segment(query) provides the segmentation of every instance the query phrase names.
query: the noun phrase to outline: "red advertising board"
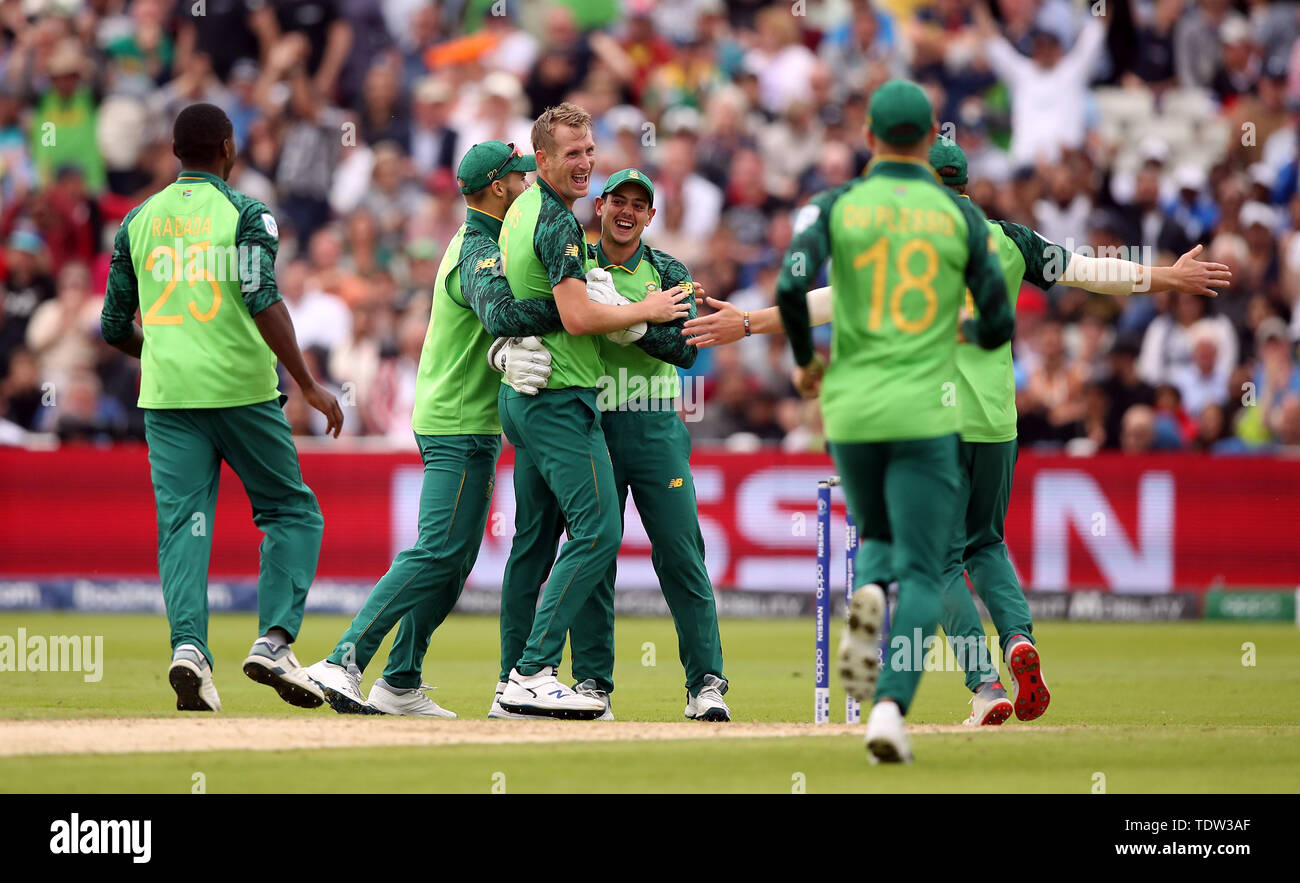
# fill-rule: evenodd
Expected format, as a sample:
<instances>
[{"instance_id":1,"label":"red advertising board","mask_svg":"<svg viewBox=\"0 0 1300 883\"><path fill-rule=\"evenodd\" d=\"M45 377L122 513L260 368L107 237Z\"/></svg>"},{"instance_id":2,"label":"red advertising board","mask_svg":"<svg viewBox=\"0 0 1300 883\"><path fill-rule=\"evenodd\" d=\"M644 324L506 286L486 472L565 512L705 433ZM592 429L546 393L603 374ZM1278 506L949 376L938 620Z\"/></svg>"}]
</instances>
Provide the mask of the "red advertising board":
<instances>
[{"instance_id":1,"label":"red advertising board","mask_svg":"<svg viewBox=\"0 0 1300 883\"><path fill-rule=\"evenodd\" d=\"M1041 590L1092 588L1137 592L1297 586L1300 575L1300 459L1176 456L1075 458L1024 453L1020 458L1007 526L1008 548L1026 586ZM147 455L144 446L70 447L47 452L0 448L0 578L156 578L156 529ZM697 449L692 461L710 573L718 587L789 591L813 588L816 481L833 471L828 458L814 455L742 454ZM302 453L303 474L320 501L327 522L318 575L330 579L374 580L384 572L393 555L412 541L422 470L416 454L312 451ZM213 531L212 576L223 579L254 578L259 537L237 477L225 471ZM501 458L492 516L471 585L497 586L509 549L515 503L510 479L512 458L508 445ZM631 501L620 565L619 587L655 587L648 542ZM833 538L841 549L843 508L837 497Z\"/></svg>"}]
</instances>

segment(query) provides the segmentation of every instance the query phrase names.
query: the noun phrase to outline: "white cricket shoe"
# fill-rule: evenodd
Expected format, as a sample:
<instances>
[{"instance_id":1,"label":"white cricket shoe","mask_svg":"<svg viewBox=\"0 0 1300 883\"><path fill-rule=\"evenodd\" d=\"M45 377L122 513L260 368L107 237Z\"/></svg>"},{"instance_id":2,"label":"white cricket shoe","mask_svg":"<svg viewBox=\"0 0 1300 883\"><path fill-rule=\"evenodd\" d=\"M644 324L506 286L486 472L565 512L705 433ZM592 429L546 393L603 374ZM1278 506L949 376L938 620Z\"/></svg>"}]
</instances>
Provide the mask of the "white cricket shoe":
<instances>
[{"instance_id":1,"label":"white cricket shoe","mask_svg":"<svg viewBox=\"0 0 1300 883\"><path fill-rule=\"evenodd\" d=\"M1000 726L1012 715L1014 707L1000 681L982 684L970 701L972 708L970 716L962 723L966 726Z\"/></svg>"},{"instance_id":2,"label":"white cricket shoe","mask_svg":"<svg viewBox=\"0 0 1300 883\"><path fill-rule=\"evenodd\" d=\"M509 683L505 681L497 683L493 701L487 716L490 719L521 719L530 720L543 719L549 716L537 714L525 714L508 711L500 706L501 697Z\"/></svg>"},{"instance_id":3,"label":"white cricket shoe","mask_svg":"<svg viewBox=\"0 0 1300 883\"><path fill-rule=\"evenodd\" d=\"M847 695L864 704L872 702L880 672L881 634L886 601L884 590L878 584L870 583L856 590L848 606L846 625L842 633L838 651L840 673Z\"/></svg>"},{"instance_id":4,"label":"white cricket shoe","mask_svg":"<svg viewBox=\"0 0 1300 883\"><path fill-rule=\"evenodd\" d=\"M688 692L685 717L692 720L701 720L709 722L729 722L731 718L730 710L724 700L722 692L727 683L721 678L710 674L704 676L704 685L694 696Z\"/></svg>"},{"instance_id":5,"label":"white cricket shoe","mask_svg":"<svg viewBox=\"0 0 1300 883\"><path fill-rule=\"evenodd\" d=\"M417 688L402 689L391 686L381 677L372 685L368 698L368 705L385 714L453 719L458 718L455 713L440 706L425 695L424 690L434 688L423 683Z\"/></svg>"},{"instance_id":6,"label":"white cricket shoe","mask_svg":"<svg viewBox=\"0 0 1300 883\"><path fill-rule=\"evenodd\" d=\"M320 687L326 702L336 712L342 714L376 714L381 713L367 702L361 691L362 674L354 665L350 668L333 663L326 658L306 668L306 674Z\"/></svg>"},{"instance_id":7,"label":"white cricket shoe","mask_svg":"<svg viewBox=\"0 0 1300 883\"><path fill-rule=\"evenodd\" d=\"M317 708L325 702L322 690L299 663L288 644L276 647L265 638L259 638L252 646L243 664L243 671L250 679L273 688L286 703L305 708Z\"/></svg>"},{"instance_id":8,"label":"white cricket shoe","mask_svg":"<svg viewBox=\"0 0 1300 883\"><path fill-rule=\"evenodd\" d=\"M873 706L869 715L866 727L865 742L872 763L910 763L913 759L904 727L903 718L897 704L890 700L882 700Z\"/></svg>"},{"instance_id":9,"label":"white cricket shoe","mask_svg":"<svg viewBox=\"0 0 1300 883\"><path fill-rule=\"evenodd\" d=\"M595 720L606 721L616 720L612 711L612 702L608 692L598 688L596 680L588 679L575 685L573 689L577 694L601 700L604 704L606 710Z\"/></svg>"},{"instance_id":10,"label":"white cricket shoe","mask_svg":"<svg viewBox=\"0 0 1300 883\"><path fill-rule=\"evenodd\" d=\"M534 675L526 676L513 669L510 673L507 685L497 702L505 710L520 714L579 720L594 720L605 711L604 703L598 699L576 693L556 679L556 666L547 666Z\"/></svg>"},{"instance_id":11,"label":"white cricket shoe","mask_svg":"<svg viewBox=\"0 0 1300 883\"><path fill-rule=\"evenodd\" d=\"M212 677L211 668L206 658L196 645L187 643L175 647L169 672L169 681L177 696L177 711L204 711L219 712L222 707Z\"/></svg>"}]
</instances>

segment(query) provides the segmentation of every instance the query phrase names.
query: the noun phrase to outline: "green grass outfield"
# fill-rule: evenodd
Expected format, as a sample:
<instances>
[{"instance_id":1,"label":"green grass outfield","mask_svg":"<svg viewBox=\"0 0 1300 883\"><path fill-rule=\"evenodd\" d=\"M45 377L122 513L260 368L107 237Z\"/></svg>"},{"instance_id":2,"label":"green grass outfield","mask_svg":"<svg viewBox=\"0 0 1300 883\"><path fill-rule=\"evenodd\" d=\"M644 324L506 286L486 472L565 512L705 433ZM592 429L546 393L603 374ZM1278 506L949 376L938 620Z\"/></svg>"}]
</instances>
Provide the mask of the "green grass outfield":
<instances>
[{"instance_id":1,"label":"green grass outfield","mask_svg":"<svg viewBox=\"0 0 1300 883\"><path fill-rule=\"evenodd\" d=\"M511 793L546 792L789 793L800 786L808 792L1090 792L1103 774L1107 792L1300 792L1300 631L1289 625L1256 623L1069 624L1046 622L1037 632L1054 704L1036 724L1010 723L996 731L914 734L915 765L897 768L869 767L859 736L583 742L580 734L599 723L573 723L573 739L565 742L253 751L185 751L151 754L0 756L0 792L190 792L193 773L203 772L209 793L257 791L312 792L490 792L495 784ZM0 635L103 635L103 680L86 684L81 673L0 672L0 743L5 719L180 717L165 676L168 656L164 617L0 612ZM810 721L812 708L811 620L726 620L722 623L732 710L738 721ZM665 619L620 620L614 708L619 721L681 721L684 693L673 625ZM485 717L497 673L497 621L489 617L453 616L434 637L425 674L438 702L468 718ZM211 632L225 717L336 718L328 709L294 709L243 676L238 667L257 630L252 615L214 615ZM928 671L908 721L918 724L955 724L966 716L968 695L957 672ZM343 617L309 616L295 652L306 665L326 654L347 623ZM381 673L386 645L367 674L367 685ZM843 696L833 692L833 719L842 720Z\"/></svg>"}]
</instances>

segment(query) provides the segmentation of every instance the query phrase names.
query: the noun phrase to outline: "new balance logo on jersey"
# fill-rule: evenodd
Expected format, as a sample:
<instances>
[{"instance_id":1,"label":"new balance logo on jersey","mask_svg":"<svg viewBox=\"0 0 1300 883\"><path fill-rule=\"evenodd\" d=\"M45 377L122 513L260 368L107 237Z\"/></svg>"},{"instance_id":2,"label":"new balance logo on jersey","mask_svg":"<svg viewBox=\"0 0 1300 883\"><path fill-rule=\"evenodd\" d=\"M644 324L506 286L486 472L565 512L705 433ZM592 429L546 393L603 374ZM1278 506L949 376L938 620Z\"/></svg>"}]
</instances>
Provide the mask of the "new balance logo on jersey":
<instances>
[{"instance_id":1,"label":"new balance logo on jersey","mask_svg":"<svg viewBox=\"0 0 1300 883\"><path fill-rule=\"evenodd\" d=\"M679 477L671 479L668 483L668 488L678 488L682 487L684 483L684 478Z\"/></svg>"},{"instance_id":2,"label":"new balance logo on jersey","mask_svg":"<svg viewBox=\"0 0 1300 883\"><path fill-rule=\"evenodd\" d=\"M565 247L565 255L571 257L579 257L579 247L575 244L571 244Z\"/></svg>"}]
</instances>

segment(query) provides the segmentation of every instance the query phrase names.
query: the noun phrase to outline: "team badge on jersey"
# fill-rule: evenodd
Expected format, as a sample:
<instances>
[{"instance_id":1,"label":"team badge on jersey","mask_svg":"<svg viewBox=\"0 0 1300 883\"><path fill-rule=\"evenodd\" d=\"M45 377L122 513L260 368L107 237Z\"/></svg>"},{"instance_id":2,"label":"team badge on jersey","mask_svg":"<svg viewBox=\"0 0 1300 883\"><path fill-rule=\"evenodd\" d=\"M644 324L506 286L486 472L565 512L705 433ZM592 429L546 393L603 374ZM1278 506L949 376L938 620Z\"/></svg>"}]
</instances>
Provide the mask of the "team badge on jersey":
<instances>
[{"instance_id":1,"label":"team badge on jersey","mask_svg":"<svg viewBox=\"0 0 1300 883\"><path fill-rule=\"evenodd\" d=\"M269 213L263 213L261 216L264 226L270 236L278 239L278 226L273 216Z\"/></svg>"},{"instance_id":2,"label":"team badge on jersey","mask_svg":"<svg viewBox=\"0 0 1300 883\"><path fill-rule=\"evenodd\" d=\"M188 189L183 190L182 195L183 198L188 198L192 197L193 193L192 189L186 188Z\"/></svg>"}]
</instances>

